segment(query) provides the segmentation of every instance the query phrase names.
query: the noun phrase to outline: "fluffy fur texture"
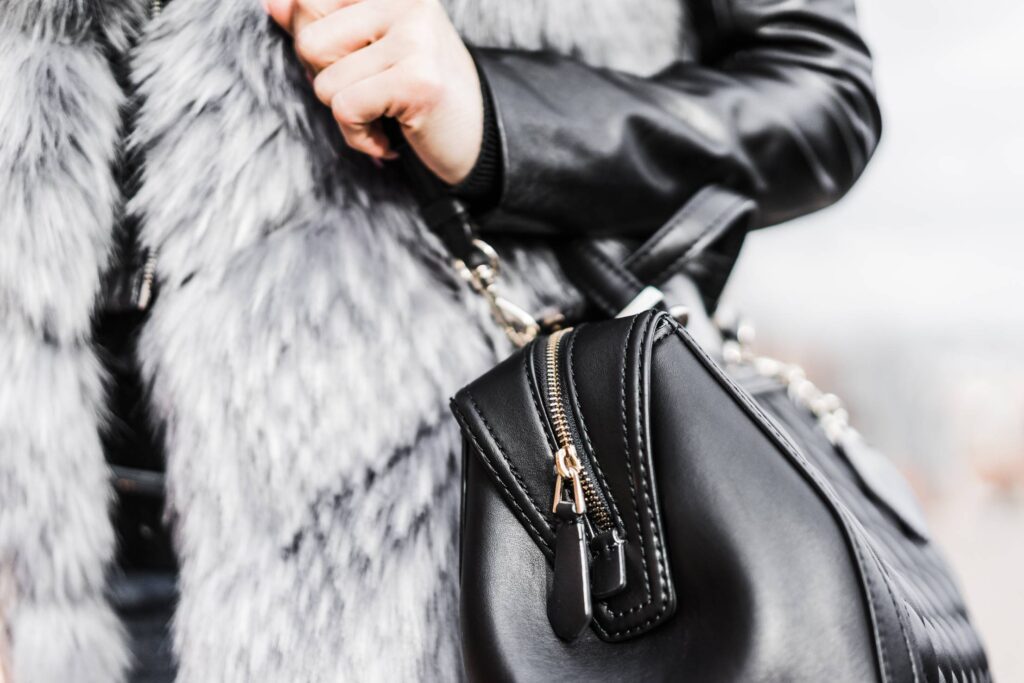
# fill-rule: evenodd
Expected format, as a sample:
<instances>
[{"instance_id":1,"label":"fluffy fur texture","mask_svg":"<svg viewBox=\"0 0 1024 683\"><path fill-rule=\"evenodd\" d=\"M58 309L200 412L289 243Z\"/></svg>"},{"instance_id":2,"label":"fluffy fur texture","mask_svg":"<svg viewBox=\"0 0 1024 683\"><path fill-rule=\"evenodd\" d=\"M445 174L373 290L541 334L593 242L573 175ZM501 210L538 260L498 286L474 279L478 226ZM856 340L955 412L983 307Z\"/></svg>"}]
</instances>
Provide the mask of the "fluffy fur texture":
<instances>
[{"instance_id":1,"label":"fluffy fur texture","mask_svg":"<svg viewBox=\"0 0 1024 683\"><path fill-rule=\"evenodd\" d=\"M99 437L103 388L98 362L89 345L90 317L101 273L109 254L120 192L111 172L118 144L122 95L98 46L93 13L80 3L1 3L0 8L0 261L0 574L8 587L0 611L12 645L9 666L15 681L117 681L128 662L117 619L102 598L106 563L116 542L107 516L108 476ZM103 29L113 44L126 47L130 16L105 10Z\"/></svg>"},{"instance_id":2,"label":"fluffy fur texture","mask_svg":"<svg viewBox=\"0 0 1024 683\"><path fill-rule=\"evenodd\" d=\"M130 143L144 154L143 184L126 208L142 219L144 244L158 250L161 288L138 351L168 440L170 513L183 569L174 645L182 681L452 680L461 671L457 619L458 444L446 397L507 352L479 303L454 279L393 180L345 150L326 110L316 104L283 36L271 28L257 0L176 0L142 30L131 73L144 102ZM141 11L104 0L0 0L0 345L0 566L14 588L0 608L11 643L14 681L110 681L122 678L128 665L122 633L101 592L114 541L106 510L110 496L98 433L102 426L102 380L88 338L92 308L121 201L112 170L119 143L119 109L124 99L99 48L99 37L123 50ZM559 50L598 64L648 74L681 54L684 33L679 0L448 0L453 21L475 44ZM512 253L511 288L532 307L563 286L551 259L521 249Z\"/></svg>"}]
</instances>

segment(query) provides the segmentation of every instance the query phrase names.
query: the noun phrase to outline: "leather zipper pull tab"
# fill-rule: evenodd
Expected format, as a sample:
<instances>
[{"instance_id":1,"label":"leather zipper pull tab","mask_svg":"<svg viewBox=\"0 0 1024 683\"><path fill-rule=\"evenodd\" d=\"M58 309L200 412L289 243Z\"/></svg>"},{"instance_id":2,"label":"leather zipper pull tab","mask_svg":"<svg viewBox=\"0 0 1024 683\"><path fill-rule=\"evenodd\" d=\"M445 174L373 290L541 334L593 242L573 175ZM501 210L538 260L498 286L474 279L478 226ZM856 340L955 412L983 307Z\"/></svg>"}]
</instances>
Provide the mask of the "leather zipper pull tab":
<instances>
[{"instance_id":1,"label":"leather zipper pull tab","mask_svg":"<svg viewBox=\"0 0 1024 683\"><path fill-rule=\"evenodd\" d=\"M609 598L623 591L627 584L624 543L616 531L612 529L598 533L593 539L590 544L593 554L590 572L592 597L601 600Z\"/></svg>"},{"instance_id":2,"label":"leather zipper pull tab","mask_svg":"<svg viewBox=\"0 0 1024 683\"><path fill-rule=\"evenodd\" d=\"M589 625L593 616L589 577L589 559L582 515L575 513L573 501L563 500L558 503L555 511L560 521L555 538L553 580L547 603L547 613L552 627L556 635L565 640L576 640Z\"/></svg>"}]
</instances>

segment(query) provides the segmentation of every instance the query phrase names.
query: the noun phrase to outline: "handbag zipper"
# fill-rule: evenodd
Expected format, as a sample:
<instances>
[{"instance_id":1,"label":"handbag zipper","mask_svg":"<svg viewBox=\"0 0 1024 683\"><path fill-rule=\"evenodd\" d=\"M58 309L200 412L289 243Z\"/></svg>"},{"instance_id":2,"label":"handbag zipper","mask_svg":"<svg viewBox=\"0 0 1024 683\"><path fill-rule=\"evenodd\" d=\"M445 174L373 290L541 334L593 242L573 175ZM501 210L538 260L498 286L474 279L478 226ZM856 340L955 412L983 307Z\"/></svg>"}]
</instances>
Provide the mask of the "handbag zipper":
<instances>
[{"instance_id":1,"label":"handbag zipper","mask_svg":"<svg viewBox=\"0 0 1024 683\"><path fill-rule=\"evenodd\" d=\"M580 516L589 512L588 518L600 532L613 531L615 526L610 507L603 494L599 491L589 470L580 459L581 451L576 446L575 428L571 421L570 412L566 409L560 374L561 341L572 327L554 332L548 339L546 353L546 380L549 411L559 449L555 452L556 477L554 499L552 511L557 512L558 503L561 499L565 479L570 479L573 489L574 503Z\"/></svg>"},{"instance_id":2,"label":"handbag zipper","mask_svg":"<svg viewBox=\"0 0 1024 683\"><path fill-rule=\"evenodd\" d=\"M548 616L557 635L568 640L578 637L590 622L592 615L592 597L605 598L622 591L626 585L624 548L609 497L596 483L593 464L588 461L580 440L571 409L567 408L562 379L561 349L564 337L572 328L566 328L549 335L545 349L545 381L548 412L555 436L557 449L554 454L555 476L552 509L558 520L554 553L554 579L548 601ZM586 546L589 535L591 551Z\"/></svg>"}]
</instances>

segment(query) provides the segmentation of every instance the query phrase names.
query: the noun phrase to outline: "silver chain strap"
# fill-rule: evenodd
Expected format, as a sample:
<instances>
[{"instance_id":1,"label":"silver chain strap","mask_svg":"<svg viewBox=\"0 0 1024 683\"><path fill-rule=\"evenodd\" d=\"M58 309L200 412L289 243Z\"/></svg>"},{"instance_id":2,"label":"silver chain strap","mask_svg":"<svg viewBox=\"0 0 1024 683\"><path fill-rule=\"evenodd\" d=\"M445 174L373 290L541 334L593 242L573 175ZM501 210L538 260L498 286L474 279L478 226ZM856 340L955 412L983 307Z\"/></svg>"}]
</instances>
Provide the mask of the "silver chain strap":
<instances>
[{"instance_id":1,"label":"silver chain strap","mask_svg":"<svg viewBox=\"0 0 1024 683\"><path fill-rule=\"evenodd\" d=\"M785 386L790 399L799 406L808 409L817 419L826 436L833 445L838 445L844 436L849 436L853 429L849 424L849 415L839 397L831 393L824 392L808 379L803 369L798 365L755 354L752 349L754 327L743 320L733 325L721 318L716 317L716 323L725 338L722 350L724 362L728 365L745 365L753 368L758 375L778 381Z\"/></svg>"}]
</instances>

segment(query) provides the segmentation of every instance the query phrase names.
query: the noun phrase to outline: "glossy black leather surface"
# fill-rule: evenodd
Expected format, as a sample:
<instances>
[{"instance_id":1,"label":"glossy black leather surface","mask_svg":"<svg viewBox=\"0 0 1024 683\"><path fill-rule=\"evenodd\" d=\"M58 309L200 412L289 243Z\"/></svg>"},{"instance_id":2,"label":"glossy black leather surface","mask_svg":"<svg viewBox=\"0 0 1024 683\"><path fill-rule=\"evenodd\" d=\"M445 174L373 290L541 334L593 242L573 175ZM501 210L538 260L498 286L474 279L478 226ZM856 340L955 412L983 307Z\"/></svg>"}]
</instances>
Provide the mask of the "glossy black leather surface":
<instances>
[{"instance_id":1,"label":"glossy black leather surface","mask_svg":"<svg viewBox=\"0 0 1024 683\"><path fill-rule=\"evenodd\" d=\"M706 310L713 311L740 252L746 233L756 218L756 204L747 197L720 185L708 185L692 197L653 235L637 247L629 240L583 238L572 240L561 250L563 267L566 274L604 317L615 317L646 286L658 287L665 293L668 305L679 303L671 300L669 281L681 276L686 278L697 287Z\"/></svg>"},{"instance_id":2,"label":"glossy black leather surface","mask_svg":"<svg viewBox=\"0 0 1024 683\"><path fill-rule=\"evenodd\" d=\"M702 187L717 182L754 199L761 210L758 225L774 224L832 203L851 187L865 166L880 137L881 125L871 77L871 57L857 31L853 0L687 0L700 46L696 62L679 61L649 79L591 67L573 59L544 53L479 49L473 52L492 92L502 142L503 184L499 207L483 224L489 230L645 238L651 234Z\"/></svg>"},{"instance_id":3,"label":"glossy black leather surface","mask_svg":"<svg viewBox=\"0 0 1024 683\"><path fill-rule=\"evenodd\" d=\"M881 630L906 641L916 654L910 671L898 668L889 650L885 664L894 670L891 680L915 680L939 683L954 681L988 682L992 680L983 644L972 624L957 582L950 572L941 550L927 539L913 519L905 518L905 511L879 495L874 483L863 479L860 471L841 450L832 447L807 411L795 405L781 385L769 382L766 387L762 382L754 389L756 400L798 442L810 461L830 483L854 522L851 527L865 557L870 559L875 570L870 587L881 601L888 601L899 606L895 619L879 625Z\"/></svg>"},{"instance_id":4,"label":"glossy black leather surface","mask_svg":"<svg viewBox=\"0 0 1024 683\"><path fill-rule=\"evenodd\" d=\"M591 347L585 354L595 366L578 368L577 377L588 376L588 385L578 388L583 413L602 402L621 402L619 373L637 373L649 379L649 392L626 399L626 420L605 421L591 438L596 444L629 439L630 402L639 408L636 446L649 450L657 487L647 493L661 504L664 546L678 602L674 616L646 634L618 643L607 643L590 631L571 644L554 637L544 611L549 569L542 540L554 521L530 492L551 481L550 444L536 412L523 356L516 355L457 395L453 405L470 441L465 468L462 575L464 649L468 675L475 680L545 680L567 671L580 680L799 681L913 680L895 675L910 661L905 647L902 660L892 651L885 679L876 656L879 618L885 621L896 608L865 599L865 575L883 585L870 566L864 572L846 521L824 483L742 393L724 389L729 381L674 327L654 331L667 320L647 313L635 318L579 327L577 344L606 344L605 358ZM623 355L620 349L642 347L645 338L648 354ZM601 465L611 467L612 452Z\"/></svg>"}]
</instances>

